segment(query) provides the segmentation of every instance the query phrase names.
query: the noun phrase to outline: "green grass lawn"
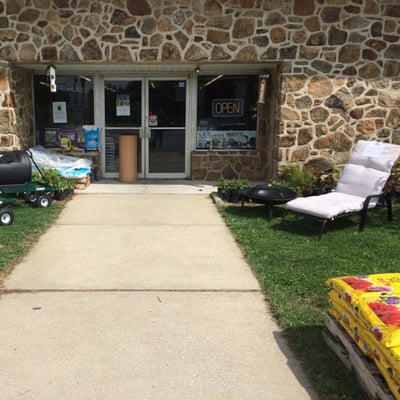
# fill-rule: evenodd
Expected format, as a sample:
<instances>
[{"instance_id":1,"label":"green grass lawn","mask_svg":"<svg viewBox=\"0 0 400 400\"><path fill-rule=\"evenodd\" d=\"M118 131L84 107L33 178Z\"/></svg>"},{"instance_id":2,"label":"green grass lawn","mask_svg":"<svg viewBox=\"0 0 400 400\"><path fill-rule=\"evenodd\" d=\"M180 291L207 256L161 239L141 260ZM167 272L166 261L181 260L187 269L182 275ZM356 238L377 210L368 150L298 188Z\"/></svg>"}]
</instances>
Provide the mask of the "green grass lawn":
<instances>
[{"instance_id":1,"label":"green grass lawn","mask_svg":"<svg viewBox=\"0 0 400 400\"><path fill-rule=\"evenodd\" d=\"M49 208L36 208L22 201L18 201L13 207L15 217L14 224L7 226L0 226L0 274L4 273L11 269L14 264L19 261L24 254L28 251L46 229L58 216L63 206L62 203L53 202Z\"/></svg>"},{"instance_id":2,"label":"green grass lawn","mask_svg":"<svg viewBox=\"0 0 400 400\"><path fill-rule=\"evenodd\" d=\"M286 335L293 351L302 362L306 372L323 399L337 399L365 400L366 395L356 382L353 375L348 372L326 345L322 336L327 305L327 291L326 280L331 277L389 272L400 272L400 245L400 204L394 203L394 219L389 223L386 218L386 210L382 209L369 213L365 230L358 233L358 217L345 218L328 224L323 238L319 241L317 232L293 224L281 223L281 209L275 210L275 218L268 223L266 209L261 205L250 205L241 209L237 206L220 206L219 209L257 276L275 315Z\"/></svg>"}]
</instances>

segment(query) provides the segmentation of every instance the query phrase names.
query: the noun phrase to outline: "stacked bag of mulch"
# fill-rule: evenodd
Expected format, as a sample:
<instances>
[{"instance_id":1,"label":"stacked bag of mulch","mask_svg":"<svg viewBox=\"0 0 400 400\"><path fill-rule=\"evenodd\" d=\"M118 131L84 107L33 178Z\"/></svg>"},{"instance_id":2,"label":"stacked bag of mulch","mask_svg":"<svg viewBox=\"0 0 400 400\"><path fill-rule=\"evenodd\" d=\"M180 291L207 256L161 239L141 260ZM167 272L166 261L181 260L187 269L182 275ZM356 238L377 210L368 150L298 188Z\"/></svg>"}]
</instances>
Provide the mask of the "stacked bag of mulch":
<instances>
[{"instance_id":1,"label":"stacked bag of mulch","mask_svg":"<svg viewBox=\"0 0 400 400\"><path fill-rule=\"evenodd\" d=\"M400 400L400 273L380 274L357 276L349 276L329 279L326 283L330 286L329 297L329 308L328 313L338 322L366 356L374 360L375 364L387 383L390 390L395 398Z\"/></svg>"}]
</instances>

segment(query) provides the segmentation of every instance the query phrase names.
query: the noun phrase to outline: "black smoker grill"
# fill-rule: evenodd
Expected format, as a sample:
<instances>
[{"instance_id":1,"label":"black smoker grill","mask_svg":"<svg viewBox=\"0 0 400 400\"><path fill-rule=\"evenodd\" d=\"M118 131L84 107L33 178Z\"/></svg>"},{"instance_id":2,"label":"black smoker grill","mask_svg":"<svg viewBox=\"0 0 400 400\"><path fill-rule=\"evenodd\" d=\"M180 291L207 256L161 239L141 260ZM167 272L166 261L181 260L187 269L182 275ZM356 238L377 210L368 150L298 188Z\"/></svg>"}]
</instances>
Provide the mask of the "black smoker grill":
<instances>
[{"instance_id":1,"label":"black smoker grill","mask_svg":"<svg viewBox=\"0 0 400 400\"><path fill-rule=\"evenodd\" d=\"M22 150L10 151L0 152L0 225L12 225L14 218L13 212L10 206L15 201L15 197L19 195L25 195L25 200L37 207L45 208L50 206L55 189L53 186L39 182L31 181L32 173L32 161L40 173L40 170L34 161L30 152ZM45 182L47 180L43 177Z\"/></svg>"},{"instance_id":2,"label":"black smoker grill","mask_svg":"<svg viewBox=\"0 0 400 400\"><path fill-rule=\"evenodd\" d=\"M0 152L0 186L6 185L23 184L30 182L32 173L32 167L31 162L28 155L26 151L8 151L6 152Z\"/></svg>"}]
</instances>

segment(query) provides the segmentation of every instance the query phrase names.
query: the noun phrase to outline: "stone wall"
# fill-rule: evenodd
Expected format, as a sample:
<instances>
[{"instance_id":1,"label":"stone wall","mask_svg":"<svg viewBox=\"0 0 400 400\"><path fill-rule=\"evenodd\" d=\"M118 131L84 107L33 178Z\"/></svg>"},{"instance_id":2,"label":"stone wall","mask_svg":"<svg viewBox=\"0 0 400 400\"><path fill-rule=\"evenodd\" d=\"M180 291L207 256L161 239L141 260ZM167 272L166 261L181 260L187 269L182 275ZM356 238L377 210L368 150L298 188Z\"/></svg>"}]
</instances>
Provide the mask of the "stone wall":
<instances>
[{"instance_id":1,"label":"stone wall","mask_svg":"<svg viewBox=\"0 0 400 400\"><path fill-rule=\"evenodd\" d=\"M22 148L29 148L34 144L33 129L33 104L32 81L32 75L29 71L18 68L14 68L12 72L12 94L15 100L16 108L16 134L18 137Z\"/></svg>"},{"instance_id":2,"label":"stone wall","mask_svg":"<svg viewBox=\"0 0 400 400\"><path fill-rule=\"evenodd\" d=\"M0 150L15 150L23 148L29 148L33 143L33 107L31 77L31 73L28 71L10 67L6 62L0 68Z\"/></svg>"},{"instance_id":3,"label":"stone wall","mask_svg":"<svg viewBox=\"0 0 400 400\"><path fill-rule=\"evenodd\" d=\"M400 9L398 2L365 0L348 2L338 1L324 2L324 6L317 6L312 1L298 0L294 9L302 19L304 26L298 25L299 30L293 37L298 44L294 61L290 63L285 62L285 70L282 76L282 101L279 134L279 159L281 164L292 163L300 163L316 171L326 170L335 165L345 163L354 142L359 139L374 139L400 143L400 31L399 27ZM317 10L318 16L312 16Z\"/></svg>"},{"instance_id":4,"label":"stone wall","mask_svg":"<svg viewBox=\"0 0 400 400\"><path fill-rule=\"evenodd\" d=\"M268 130L275 126L275 131L267 133L268 139L263 142L274 149L258 148L256 154L263 155L254 160L254 166L266 156L281 164L298 163L320 170L347 159L349 150L359 137L400 142L400 27L400 5L397 0L128 0L93 1L89 0L0 0L0 59L13 63L23 62L62 63L191 63L195 64L225 62L246 63L255 61L280 65L280 74L272 76L275 86L280 88L280 96L272 107L275 111L268 125ZM17 131L32 132L28 93L17 93L13 101L10 89L3 84L0 88L0 129L2 134L15 133L17 121L21 124ZM20 79L14 76L14 83Z\"/></svg>"},{"instance_id":5,"label":"stone wall","mask_svg":"<svg viewBox=\"0 0 400 400\"><path fill-rule=\"evenodd\" d=\"M20 148L20 141L16 131L17 124L15 96L10 87L11 77L11 72L7 62L0 64L0 150L16 150Z\"/></svg>"},{"instance_id":6,"label":"stone wall","mask_svg":"<svg viewBox=\"0 0 400 400\"><path fill-rule=\"evenodd\" d=\"M196 180L202 180L215 181L223 177L229 179L240 177L241 178L256 182L265 180L266 176L271 176L273 171L266 170L268 162L263 152L253 151L224 151L212 150L207 152L201 151L193 151L191 157L191 179Z\"/></svg>"}]
</instances>

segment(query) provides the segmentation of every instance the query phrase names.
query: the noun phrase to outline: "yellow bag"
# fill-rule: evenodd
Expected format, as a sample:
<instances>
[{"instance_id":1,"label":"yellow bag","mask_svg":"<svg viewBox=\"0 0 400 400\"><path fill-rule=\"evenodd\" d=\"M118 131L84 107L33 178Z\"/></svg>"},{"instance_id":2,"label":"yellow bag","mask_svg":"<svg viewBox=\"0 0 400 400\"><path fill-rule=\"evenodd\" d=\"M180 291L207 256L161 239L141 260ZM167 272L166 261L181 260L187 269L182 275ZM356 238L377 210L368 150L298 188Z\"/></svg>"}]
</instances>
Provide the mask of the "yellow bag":
<instances>
[{"instance_id":1,"label":"yellow bag","mask_svg":"<svg viewBox=\"0 0 400 400\"><path fill-rule=\"evenodd\" d=\"M334 300L332 290L329 294L329 301L330 307L327 312L340 324L347 334L352 340L366 356L370 357L374 356L372 350L375 343L368 340L366 333L367 332L357 320L357 318L348 308L344 307L339 303Z\"/></svg>"},{"instance_id":2,"label":"yellow bag","mask_svg":"<svg viewBox=\"0 0 400 400\"><path fill-rule=\"evenodd\" d=\"M400 346L400 291L398 294L394 293L365 293L358 302L357 309L364 324L366 324L368 329L376 338L380 342L386 347L395 347Z\"/></svg>"},{"instance_id":3,"label":"yellow bag","mask_svg":"<svg viewBox=\"0 0 400 400\"><path fill-rule=\"evenodd\" d=\"M382 274L378 274L354 276L349 276L327 279L327 285L342 295L346 301L351 302L361 294L359 293L372 292L400 292L400 273L386 273Z\"/></svg>"},{"instance_id":4,"label":"yellow bag","mask_svg":"<svg viewBox=\"0 0 400 400\"><path fill-rule=\"evenodd\" d=\"M392 378L391 374L388 372L387 368L385 368L383 364L374 362L376 365L378 369L382 375L388 386L391 392L396 400L400 400L400 386L399 382Z\"/></svg>"},{"instance_id":5,"label":"yellow bag","mask_svg":"<svg viewBox=\"0 0 400 400\"><path fill-rule=\"evenodd\" d=\"M395 347L387 348L383 347L381 343L377 341L375 337L358 322L357 318L353 314L336 302L332 300L330 295L329 303L330 303L329 313L343 328L349 336L362 352L366 356L370 358L375 364L381 373L391 390L395 396L400 396L396 392L400 387L400 347Z\"/></svg>"},{"instance_id":6,"label":"yellow bag","mask_svg":"<svg viewBox=\"0 0 400 400\"><path fill-rule=\"evenodd\" d=\"M400 400L400 273L387 273L361 276L352 276L328 279L327 283L331 288L328 301L330 305L329 312L345 330L348 335L357 345L364 354L372 359L387 383L395 399Z\"/></svg>"},{"instance_id":7,"label":"yellow bag","mask_svg":"<svg viewBox=\"0 0 400 400\"><path fill-rule=\"evenodd\" d=\"M400 345L400 274L377 274L364 276L333 278L327 281L328 285L332 288L339 303L348 308L373 335L386 347L396 347Z\"/></svg>"}]
</instances>

